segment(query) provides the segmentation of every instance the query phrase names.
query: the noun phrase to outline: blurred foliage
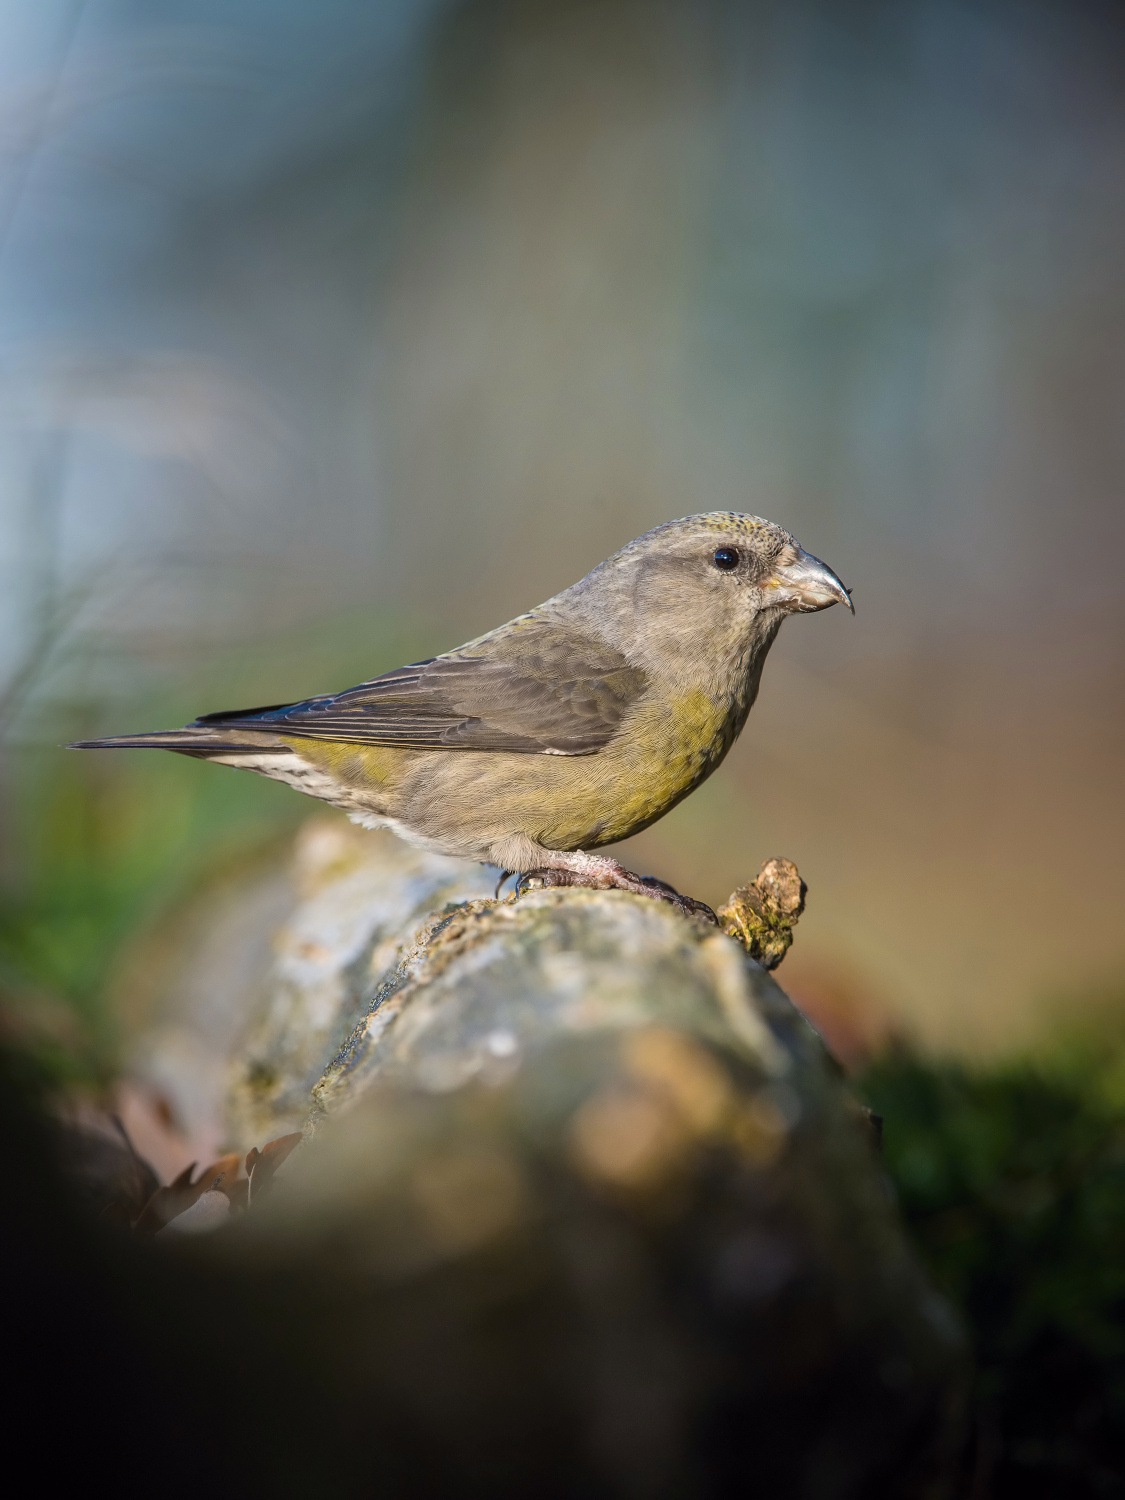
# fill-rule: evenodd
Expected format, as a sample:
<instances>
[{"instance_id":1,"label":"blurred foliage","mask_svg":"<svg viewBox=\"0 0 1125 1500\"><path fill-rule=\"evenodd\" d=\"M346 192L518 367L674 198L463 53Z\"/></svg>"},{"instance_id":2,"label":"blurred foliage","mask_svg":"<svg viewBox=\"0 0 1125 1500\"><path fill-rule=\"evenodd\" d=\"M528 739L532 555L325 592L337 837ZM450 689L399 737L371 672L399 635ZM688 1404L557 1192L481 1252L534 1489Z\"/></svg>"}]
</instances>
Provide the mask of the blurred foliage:
<instances>
[{"instance_id":1,"label":"blurred foliage","mask_svg":"<svg viewBox=\"0 0 1125 1500\"><path fill-rule=\"evenodd\" d=\"M94 757L25 751L8 762L18 794L9 807L9 870L0 891L0 984L31 1026L33 1037L43 1032L36 1020L47 1019L49 1031L70 1011L67 1040L78 1040L83 1067L113 1068L114 1036L103 1001L106 982L122 942L214 867L251 845L272 838L296 820L278 788L264 782L247 787L233 785L234 777L189 761L180 768L168 757L149 757L146 764L125 768ZM48 1047L48 1064L64 1066L65 1054Z\"/></svg>"},{"instance_id":2,"label":"blurred foliage","mask_svg":"<svg viewBox=\"0 0 1125 1500\"><path fill-rule=\"evenodd\" d=\"M343 686L427 651L422 632L367 612L338 617L214 660L191 676L181 673L127 696L112 690L114 671L111 650L62 671L22 716L0 759L0 996L9 1029L59 1081L112 1075L118 1040L105 998L115 963L126 941L210 876L283 837L312 810L310 804L276 782L184 757L143 752L72 752L60 747L71 739L179 724L213 707L280 701Z\"/></svg>"},{"instance_id":3,"label":"blurred foliage","mask_svg":"<svg viewBox=\"0 0 1125 1500\"><path fill-rule=\"evenodd\" d=\"M902 1053L883 1058L860 1081L865 1098L884 1119L885 1164L915 1243L939 1286L957 1303L973 1333L977 1363L975 1398L978 1486L970 1492L998 1500L1125 1495L1125 1039L1107 1022L1108 1035L1064 1041L1038 1060L978 1072L956 1063L931 1064Z\"/></svg>"}]
</instances>

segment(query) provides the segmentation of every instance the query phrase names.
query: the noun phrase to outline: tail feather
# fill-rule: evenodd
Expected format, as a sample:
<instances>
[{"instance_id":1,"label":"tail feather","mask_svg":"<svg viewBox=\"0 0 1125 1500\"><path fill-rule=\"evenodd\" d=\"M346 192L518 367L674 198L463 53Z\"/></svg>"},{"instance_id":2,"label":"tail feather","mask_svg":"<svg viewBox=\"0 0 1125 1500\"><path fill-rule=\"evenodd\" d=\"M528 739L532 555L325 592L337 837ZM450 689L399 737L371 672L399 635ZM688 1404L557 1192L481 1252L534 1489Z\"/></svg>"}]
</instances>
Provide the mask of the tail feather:
<instances>
[{"instance_id":1,"label":"tail feather","mask_svg":"<svg viewBox=\"0 0 1125 1500\"><path fill-rule=\"evenodd\" d=\"M201 756L240 754L260 754L267 748L271 754L292 753L291 748L278 741L275 735L261 734L252 739L249 735L244 737L238 732L219 732L214 729L189 726L183 729L158 731L133 735L124 735L70 743L66 748L89 749L122 748L154 748Z\"/></svg>"}]
</instances>

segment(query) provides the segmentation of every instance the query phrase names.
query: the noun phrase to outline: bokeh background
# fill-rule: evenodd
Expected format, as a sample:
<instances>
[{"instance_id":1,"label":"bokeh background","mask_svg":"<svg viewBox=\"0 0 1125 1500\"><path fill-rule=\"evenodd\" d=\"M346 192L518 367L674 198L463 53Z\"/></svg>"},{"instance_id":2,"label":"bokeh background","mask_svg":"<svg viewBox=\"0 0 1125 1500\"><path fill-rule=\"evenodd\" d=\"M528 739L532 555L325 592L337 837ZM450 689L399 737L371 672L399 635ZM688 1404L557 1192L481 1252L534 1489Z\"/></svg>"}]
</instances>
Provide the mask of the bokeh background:
<instances>
[{"instance_id":1,"label":"bokeh background","mask_svg":"<svg viewBox=\"0 0 1125 1500\"><path fill-rule=\"evenodd\" d=\"M775 518L854 587L856 620L836 611L786 624L743 739L707 786L622 855L714 904L776 853L797 861L811 894L784 981L847 1051L896 1034L933 1051L994 1058L1036 1047L1063 1025L1125 1011L1123 726L1125 722L1125 15L1089 0L228 0L0 0L0 980L12 1028L104 1067L115 1046L113 991L132 944L204 881L279 840L313 808L284 788L173 756L65 752L66 738L176 725L202 711L329 691L466 638L541 600L646 527L691 511L735 507Z\"/></svg>"}]
</instances>

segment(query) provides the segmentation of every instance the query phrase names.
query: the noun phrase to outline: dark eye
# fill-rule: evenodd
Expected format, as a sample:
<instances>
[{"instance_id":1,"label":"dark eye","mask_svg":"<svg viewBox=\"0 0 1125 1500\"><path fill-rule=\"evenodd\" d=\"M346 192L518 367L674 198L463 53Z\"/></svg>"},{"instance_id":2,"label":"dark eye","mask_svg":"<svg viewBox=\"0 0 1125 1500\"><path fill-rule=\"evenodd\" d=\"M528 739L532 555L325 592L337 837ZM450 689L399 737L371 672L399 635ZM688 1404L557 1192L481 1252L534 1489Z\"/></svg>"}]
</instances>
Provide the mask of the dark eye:
<instances>
[{"instance_id":1,"label":"dark eye","mask_svg":"<svg viewBox=\"0 0 1125 1500\"><path fill-rule=\"evenodd\" d=\"M740 560L740 554L736 549L728 547L721 547L714 552L712 561L720 571L729 572L737 568Z\"/></svg>"}]
</instances>

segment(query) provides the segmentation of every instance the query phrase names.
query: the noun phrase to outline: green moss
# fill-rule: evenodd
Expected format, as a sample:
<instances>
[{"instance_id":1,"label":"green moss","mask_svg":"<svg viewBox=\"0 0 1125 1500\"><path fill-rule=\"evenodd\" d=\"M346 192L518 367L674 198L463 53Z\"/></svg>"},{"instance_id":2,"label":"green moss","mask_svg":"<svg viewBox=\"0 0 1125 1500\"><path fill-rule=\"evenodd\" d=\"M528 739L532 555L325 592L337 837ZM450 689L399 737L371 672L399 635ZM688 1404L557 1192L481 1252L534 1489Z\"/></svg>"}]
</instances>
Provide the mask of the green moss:
<instances>
[{"instance_id":1,"label":"green moss","mask_svg":"<svg viewBox=\"0 0 1125 1500\"><path fill-rule=\"evenodd\" d=\"M1125 1103L1119 1083L1125 1076L1125 1046L1104 1038L1063 1044L1044 1062L976 1072L955 1064L931 1065L902 1054L884 1059L861 1080L864 1097L884 1119L885 1163L913 1239L936 1281L957 1302L973 1332L978 1370L976 1389L979 1464L993 1473L984 1492L991 1497L1089 1497L1125 1494Z\"/></svg>"},{"instance_id":2,"label":"green moss","mask_svg":"<svg viewBox=\"0 0 1125 1500\"><path fill-rule=\"evenodd\" d=\"M20 1017L20 1028L49 1071L65 1081L84 1071L95 1078L113 1071L116 1042L105 999L113 969L127 939L205 880L284 835L313 810L313 803L266 779L182 757L146 752L76 752L60 748L66 741L136 728L175 725L217 704L272 701L359 681L377 667L424 653L425 639L387 620L350 615L217 659L200 654L203 667L169 685L122 693L119 678L142 682L142 663L117 661L94 642L51 697L32 703L0 750L0 1007ZM73 1021L64 1047L53 1044L46 1016L57 1016L61 1003Z\"/></svg>"}]
</instances>

